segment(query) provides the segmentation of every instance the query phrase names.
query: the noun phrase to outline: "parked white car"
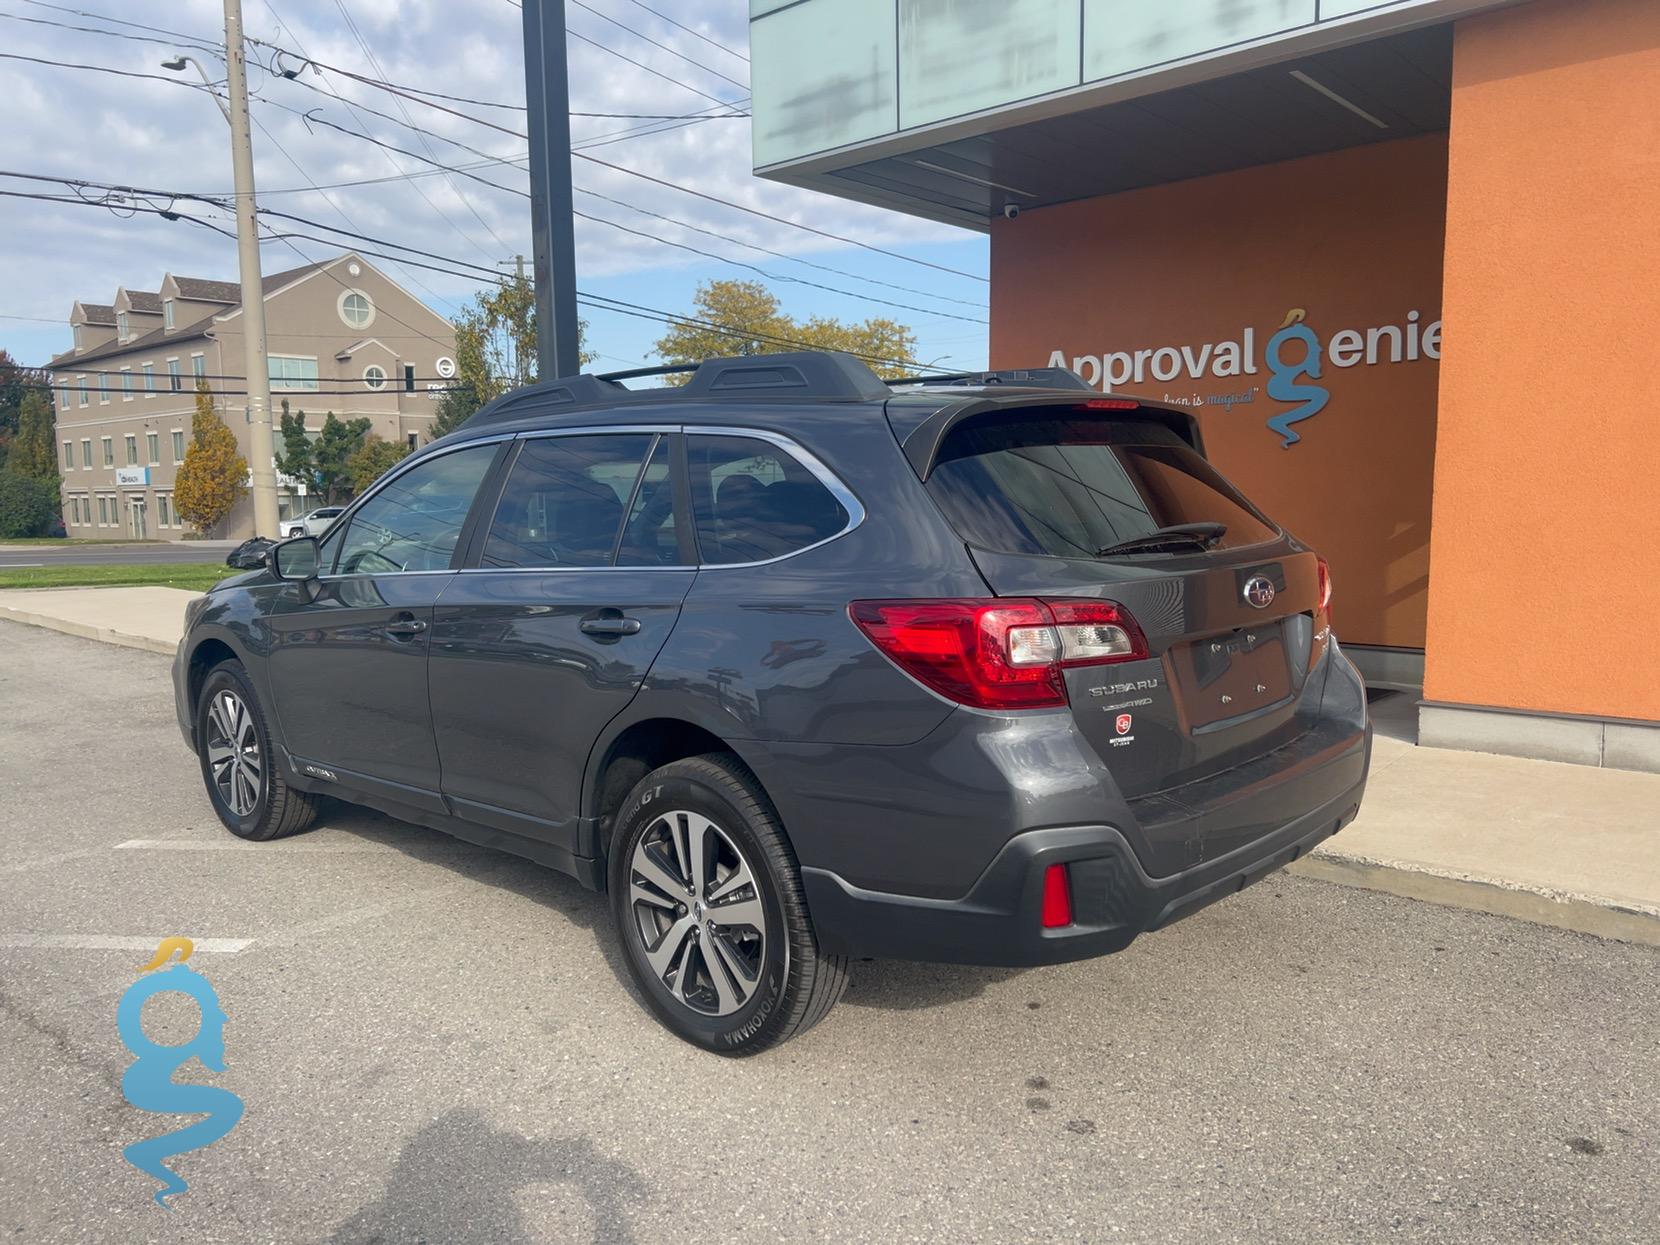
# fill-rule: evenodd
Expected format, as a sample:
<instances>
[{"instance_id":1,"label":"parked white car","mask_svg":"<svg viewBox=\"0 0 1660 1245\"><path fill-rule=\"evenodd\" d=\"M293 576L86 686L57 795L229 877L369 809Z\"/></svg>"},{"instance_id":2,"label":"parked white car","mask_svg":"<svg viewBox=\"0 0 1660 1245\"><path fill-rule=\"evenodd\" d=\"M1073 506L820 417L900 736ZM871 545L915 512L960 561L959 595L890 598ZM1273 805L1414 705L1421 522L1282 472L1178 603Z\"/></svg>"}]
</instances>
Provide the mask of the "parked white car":
<instances>
[{"instance_id":1,"label":"parked white car","mask_svg":"<svg viewBox=\"0 0 1660 1245\"><path fill-rule=\"evenodd\" d=\"M345 507L337 506L318 508L301 518L285 521L284 532L287 537L292 537L304 535L321 536L338 516L343 513Z\"/></svg>"}]
</instances>

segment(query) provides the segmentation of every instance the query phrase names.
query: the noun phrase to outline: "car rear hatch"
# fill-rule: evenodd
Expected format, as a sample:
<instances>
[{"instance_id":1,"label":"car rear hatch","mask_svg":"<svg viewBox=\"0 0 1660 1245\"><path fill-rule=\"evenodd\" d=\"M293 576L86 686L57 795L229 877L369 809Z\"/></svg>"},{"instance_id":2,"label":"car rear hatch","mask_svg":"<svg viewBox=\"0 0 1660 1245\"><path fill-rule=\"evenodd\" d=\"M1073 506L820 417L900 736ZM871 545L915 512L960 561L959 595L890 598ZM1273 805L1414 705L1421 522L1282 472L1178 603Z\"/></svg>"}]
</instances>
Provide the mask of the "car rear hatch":
<instances>
[{"instance_id":1,"label":"car rear hatch","mask_svg":"<svg viewBox=\"0 0 1660 1245\"><path fill-rule=\"evenodd\" d=\"M1126 610L1144 640L1127 659L1064 666L1067 696L1079 730L1104 761L1145 826L1171 825L1168 836L1149 833L1149 871L1165 874L1235 847L1246 827L1216 819L1209 841L1195 841L1183 788L1216 797L1218 774L1237 768L1258 784L1273 777L1273 756L1296 768L1300 753L1289 746L1316 725L1320 696L1306 685L1326 644L1325 572L1317 557L1286 536L1217 473L1181 425L1182 415L1123 399L1071 399L1031 406L998 401L932 431L929 458L918 468L932 497L963 540L995 595L1048 601L1112 601Z\"/></svg>"}]
</instances>

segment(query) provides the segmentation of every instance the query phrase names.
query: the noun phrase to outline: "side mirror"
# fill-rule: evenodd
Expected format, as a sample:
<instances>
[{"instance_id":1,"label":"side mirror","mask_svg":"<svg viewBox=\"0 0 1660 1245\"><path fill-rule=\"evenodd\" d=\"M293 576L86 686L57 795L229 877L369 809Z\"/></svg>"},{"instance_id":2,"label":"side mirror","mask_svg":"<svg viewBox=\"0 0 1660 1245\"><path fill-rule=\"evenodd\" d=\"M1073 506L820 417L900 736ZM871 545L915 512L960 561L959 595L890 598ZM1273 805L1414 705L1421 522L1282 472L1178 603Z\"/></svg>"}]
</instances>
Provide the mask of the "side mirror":
<instances>
[{"instance_id":1,"label":"side mirror","mask_svg":"<svg viewBox=\"0 0 1660 1245\"><path fill-rule=\"evenodd\" d=\"M318 576L320 564L319 542L315 537L299 536L278 543L269 550L269 561L272 570L280 580L304 583L315 580Z\"/></svg>"},{"instance_id":2,"label":"side mirror","mask_svg":"<svg viewBox=\"0 0 1660 1245\"><path fill-rule=\"evenodd\" d=\"M234 569L243 570L256 570L268 565L268 555L275 542L265 538L254 537L244 542L235 548L226 558L226 565Z\"/></svg>"}]
</instances>

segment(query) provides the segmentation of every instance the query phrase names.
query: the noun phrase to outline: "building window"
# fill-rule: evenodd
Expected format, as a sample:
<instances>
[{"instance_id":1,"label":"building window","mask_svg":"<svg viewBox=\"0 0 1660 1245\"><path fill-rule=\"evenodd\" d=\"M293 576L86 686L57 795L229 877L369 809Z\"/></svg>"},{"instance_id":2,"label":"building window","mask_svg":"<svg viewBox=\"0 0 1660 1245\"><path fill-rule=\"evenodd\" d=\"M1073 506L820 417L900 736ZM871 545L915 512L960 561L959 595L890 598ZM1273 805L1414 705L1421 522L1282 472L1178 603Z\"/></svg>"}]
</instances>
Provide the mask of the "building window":
<instances>
[{"instance_id":1,"label":"building window","mask_svg":"<svg viewBox=\"0 0 1660 1245\"><path fill-rule=\"evenodd\" d=\"M124 312L118 312L116 317L117 321L118 335L119 340L123 342L129 340L130 334L128 314Z\"/></svg>"},{"instance_id":2,"label":"building window","mask_svg":"<svg viewBox=\"0 0 1660 1245\"><path fill-rule=\"evenodd\" d=\"M414 432L410 432L406 434L406 440L409 451L414 452L418 447L418 433Z\"/></svg>"},{"instance_id":3,"label":"building window","mask_svg":"<svg viewBox=\"0 0 1660 1245\"><path fill-rule=\"evenodd\" d=\"M85 408L89 405L90 397L89 381L87 376L81 375L77 379L80 395L80 407Z\"/></svg>"},{"instance_id":4,"label":"building window","mask_svg":"<svg viewBox=\"0 0 1660 1245\"><path fill-rule=\"evenodd\" d=\"M157 493L157 501L158 521L160 526L165 528L173 525L170 513L171 505L171 498L169 494Z\"/></svg>"},{"instance_id":5,"label":"building window","mask_svg":"<svg viewBox=\"0 0 1660 1245\"><path fill-rule=\"evenodd\" d=\"M76 325L73 327L74 347L77 352L84 350L84 330L82 325Z\"/></svg>"},{"instance_id":6,"label":"building window","mask_svg":"<svg viewBox=\"0 0 1660 1245\"><path fill-rule=\"evenodd\" d=\"M81 444L82 448L82 465L83 469L92 469L93 463L92 440L90 438L82 440Z\"/></svg>"},{"instance_id":7,"label":"building window","mask_svg":"<svg viewBox=\"0 0 1660 1245\"><path fill-rule=\"evenodd\" d=\"M175 326L174 300L170 299L163 300L164 327L168 330L172 330Z\"/></svg>"},{"instance_id":8,"label":"building window","mask_svg":"<svg viewBox=\"0 0 1660 1245\"><path fill-rule=\"evenodd\" d=\"M416 388L415 369L414 365L410 364L403 365L404 385L405 392L414 392Z\"/></svg>"},{"instance_id":9,"label":"building window","mask_svg":"<svg viewBox=\"0 0 1660 1245\"><path fill-rule=\"evenodd\" d=\"M107 372L100 372L98 375L99 389L99 398L100 404L108 404L110 401L110 391L109 378Z\"/></svg>"},{"instance_id":10,"label":"building window","mask_svg":"<svg viewBox=\"0 0 1660 1245\"><path fill-rule=\"evenodd\" d=\"M108 526L108 511L107 500L104 495L98 495L98 526Z\"/></svg>"},{"instance_id":11,"label":"building window","mask_svg":"<svg viewBox=\"0 0 1660 1245\"><path fill-rule=\"evenodd\" d=\"M66 440L62 442L63 450L63 464L66 469L72 469L74 466L74 448L72 440Z\"/></svg>"},{"instance_id":12,"label":"building window","mask_svg":"<svg viewBox=\"0 0 1660 1245\"><path fill-rule=\"evenodd\" d=\"M101 437L102 453L102 464L106 467L114 466L113 438L109 436Z\"/></svg>"},{"instance_id":13,"label":"building window","mask_svg":"<svg viewBox=\"0 0 1660 1245\"><path fill-rule=\"evenodd\" d=\"M137 443L136 434L125 434L125 441L126 457L128 466L136 466L138 462Z\"/></svg>"},{"instance_id":14,"label":"building window","mask_svg":"<svg viewBox=\"0 0 1660 1245\"><path fill-rule=\"evenodd\" d=\"M183 431L175 429L171 431L172 449L172 456L175 464L183 462L185 451L185 435Z\"/></svg>"},{"instance_id":15,"label":"building window","mask_svg":"<svg viewBox=\"0 0 1660 1245\"><path fill-rule=\"evenodd\" d=\"M59 391L59 410L68 410L71 404L71 386L66 382L61 387Z\"/></svg>"},{"instance_id":16,"label":"building window","mask_svg":"<svg viewBox=\"0 0 1660 1245\"><path fill-rule=\"evenodd\" d=\"M205 356L199 352L191 356L193 378L197 381L205 380L206 375L205 370Z\"/></svg>"},{"instance_id":17,"label":"building window","mask_svg":"<svg viewBox=\"0 0 1660 1245\"><path fill-rule=\"evenodd\" d=\"M387 382L386 371L378 365L370 365L364 369L363 377L365 385L372 391L382 391L385 387Z\"/></svg>"},{"instance_id":18,"label":"building window","mask_svg":"<svg viewBox=\"0 0 1660 1245\"><path fill-rule=\"evenodd\" d=\"M123 401L131 401L135 388L135 378L130 368L122 368L121 373L123 396Z\"/></svg>"},{"instance_id":19,"label":"building window","mask_svg":"<svg viewBox=\"0 0 1660 1245\"><path fill-rule=\"evenodd\" d=\"M269 359L269 380L272 388L290 391L317 391L319 387L318 378L318 366L316 358L306 358L272 355Z\"/></svg>"},{"instance_id":20,"label":"building window","mask_svg":"<svg viewBox=\"0 0 1660 1245\"><path fill-rule=\"evenodd\" d=\"M147 461L149 465L159 465L159 435L156 431L146 432Z\"/></svg>"},{"instance_id":21,"label":"building window","mask_svg":"<svg viewBox=\"0 0 1660 1245\"><path fill-rule=\"evenodd\" d=\"M182 392L182 386L180 362L177 358L169 358L166 364L168 373L170 390L174 392Z\"/></svg>"},{"instance_id":22,"label":"building window","mask_svg":"<svg viewBox=\"0 0 1660 1245\"><path fill-rule=\"evenodd\" d=\"M142 364L142 369L144 377L144 388L147 394L153 394L156 390L156 383L153 363L147 363Z\"/></svg>"},{"instance_id":23,"label":"building window","mask_svg":"<svg viewBox=\"0 0 1660 1245\"><path fill-rule=\"evenodd\" d=\"M373 304L365 293L355 290L348 290L341 295L338 304L339 314L346 325L354 329L365 329L373 322L375 315Z\"/></svg>"}]
</instances>

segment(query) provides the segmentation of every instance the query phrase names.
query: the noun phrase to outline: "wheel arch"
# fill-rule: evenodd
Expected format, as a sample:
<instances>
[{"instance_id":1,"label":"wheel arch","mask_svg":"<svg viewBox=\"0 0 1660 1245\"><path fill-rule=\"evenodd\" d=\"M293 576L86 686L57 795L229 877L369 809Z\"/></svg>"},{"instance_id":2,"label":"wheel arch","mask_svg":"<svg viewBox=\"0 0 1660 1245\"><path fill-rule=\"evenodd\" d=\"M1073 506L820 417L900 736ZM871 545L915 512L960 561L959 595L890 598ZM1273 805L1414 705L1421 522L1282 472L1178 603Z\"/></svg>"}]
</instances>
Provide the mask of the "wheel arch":
<instances>
[{"instance_id":1,"label":"wheel arch","mask_svg":"<svg viewBox=\"0 0 1660 1245\"><path fill-rule=\"evenodd\" d=\"M578 850L603 860L607 853L616 817L630 791L648 772L678 760L720 751L737 756L754 776L763 796L770 801L763 778L757 771L751 745L730 740L706 726L682 717L650 716L620 725L616 722L591 752L583 786L583 815L585 841Z\"/></svg>"},{"instance_id":2,"label":"wheel arch","mask_svg":"<svg viewBox=\"0 0 1660 1245\"><path fill-rule=\"evenodd\" d=\"M186 685L193 735L195 730L195 715L202 688L210 671L223 662L234 659L247 665L245 657L225 635L216 631L208 631L192 643L186 663Z\"/></svg>"}]
</instances>

